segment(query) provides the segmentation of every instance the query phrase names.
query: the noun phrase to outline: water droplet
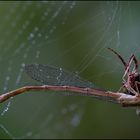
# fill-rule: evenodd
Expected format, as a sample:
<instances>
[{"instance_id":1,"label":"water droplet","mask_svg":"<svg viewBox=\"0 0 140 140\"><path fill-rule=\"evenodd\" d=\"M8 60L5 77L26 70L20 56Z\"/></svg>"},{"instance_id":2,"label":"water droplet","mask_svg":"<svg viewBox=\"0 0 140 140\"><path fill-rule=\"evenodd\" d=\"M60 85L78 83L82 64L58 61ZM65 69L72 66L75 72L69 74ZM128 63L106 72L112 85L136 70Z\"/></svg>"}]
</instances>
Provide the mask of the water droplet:
<instances>
[{"instance_id":1,"label":"water droplet","mask_svg":"<svg viewBox=\"0 0 140 140\"><path fill-rule=\"evenodd\" d=\"M10 76L7 76L6 79L8 82L10 80Z\"/></svg>"},{"instance_id":2,"label":"water droplet","mask_svg":"<svg viewBox=\"0 0 140 140\"><path fill-rule=\"evenodd\" d=\"M11 25L12 27L16 27L17 23L15 22L14 21Z\"/></svg>"},{"instance_id":3,"label":"water droplet","mask_svg":"<svg viewBox=\"0 0 140 140\"><path fill-rule=\"evenodd\" d=\"M40 29L37 27L35 27L34 30L37 31Z\"/></svg>"},{"instance_id":4,"label":"water droplet","mask_svg":"<svg viewBox=\"0 0 140 140\"><path fill-rule=\"evenodd\" d=\"M48 12L45 12L44 15L47 16L48 16Z\"/></svg>"},{"instance_id":5,"label":"water droplet","mask_svg":"<svg viewBox=\"0 0 140 140\"><path fill-rule=\"evenodd\" d=\"M18 35L20 35L24 32L21 30L20 30L18 31Z\"/></svg>"},{"instance_id":6,"label":"water droplet","mask_svg":"<svg viewBox=\"0 0 140 140\"><path fill-rule=\"evenodd\" d=\"M9 102L8 103L3 111L2 110L1 116L2 116L8 111L11 104L11 101Z\"/></svg>"},{"instance_id":7,"label":"water droplet","mask_svg":"<svg viewBox=\"0 0 140 140\"><path fill-rule=\"evenodd\" d=\"M38 37L41 37L43 35L40 33L38 33Z\"/></svg>"},{"instance_id":8,"label":"water droplet","mask_svg":"<svg viewBox=\"0 0 140 140\"><path fill-rule=\"evenodd\" d=\"M63 21L62 23L64 26L65 22L65 21Z\"/></svg>"},{"instance_id":9,"label":"water droplet","mask_svg":"<svg viewBox=\"0 0 140 140\"><path fill-rule=\"evenodd\" d=\"M44 37L47 39L50 37L47 35Z\"/></svg>"},{"instance_id":10,"label":"water droplet","mask_svg":"<svg viewBox=\"0 0 140 140\"><path fill-rule=\"evenodd\" d=\"M62 114L66 114L67 113L67 109L65 108L64 107L61 111Z\"/></svg>"},{"instance_id":11,"label":"water droplet","mask_svg":"<svg viewBox=\"0 0 140 140\"><path fill-rule=\"evenodd\" d=\"M76 109L77 105L76 104L72 104L71 106L70 104L69 111L74 111Z\"/></svg>"},{"instance_id":12,"label":"water droplet","mask_svg":"<svg viewBox=\"0 0 140 140\"><path fill-rule=\"evenodd\" d=\"M40 51L37 51L36 54L36 58L39 58L40 54Z\"/></svg>"},{"instance_id":13,"label":"water droplet","mask_svg":"<svg viewBox=\"0 0 140 140\"><path fill-rule=\"evenodd\" d=\"M1 123L0 125L0 129L1 127L4 131L11 139L15 139L12 134L7 130L9 129L6 129Z\"/></svg>"},{"instance_id":14,"label":"water droplet","mask_svg":"<svg viewBox=\"0 0 140 140\"><path fill-rule=\"evenodd\" d=\"M71 122L72 126L77 127L79 125L80 121L80 116L77 114L75 114L72 119Z\"/></svg>"},{"instance_id":15,"label":"water droplet","mask_svg":"<svg viewBox=\"0 0 140 140\"><path fill-rule=\"evenodd\" d=\"M22 63L21 66L24 67L25 67L25 63Z\"/></svg>"},{"instance_id":16,"label":"water droplet","mask_svg":"<svg viewBox=\"0 0 140 140\"><path fill-rule=\"evenodd\" d=\"M51 78L49 77L51 76L47 76L47 79Z\"/></svg>"},{"instance_id":17,"label":"water droplet","mask_svg":"<svg viewBox=\"0 0 140 140\"><path fill-rule=\"evenodd\" d=\"M35 14L33 11L30 15L30 18L32 18L36 15Z\"/></svg>"},{"instance_id":18,"label":"water droplet","mask_svg":"<svg viewBox=\"0 0 140 140\"><path fill-rule=\"evenodd\" d=\"M30 33L30 38L33 38L34 36L34 34L32 33Z\"/></svg>"},{"instance_id":19,"label":"water droplet","mask_svg":"<svg viewBox=\"0 0 140 140\"><path fill-rule=\"evenodd\" d=\"M27 138L28 137L32 136L32 132L27 132L26 136L27 134Z\"/></svg>"},{"instance_id":20,"label":"water droplet","mask_svg":"<svg viewBox=\"0 0 140 140\"><path fill-rule=\"evenodd\" d=\"M57 76L56 79L59 80L59 76Z\"/></svg>"},{"instance_id":21,"label":"water droplet","mask_svg":"<svg viewBox=\"0 0 140 140\"><path fill-rule=\"evenodd\" d=\"M25 53L23 56L23 58L27 58L27 54Z\"/></svg>"},{"instance_id":22,"label":"water droplet","mask_svg":"<svg viewBox=\"0 0 140 140\"><path fill-rule=\"evenodd\" d=\"M32 42L30 42L34 45L36 42L36 40L32 40Z\"/></svg>"},{"instance_id":23,"label":"water droplet","mask_svg":"<svg viewBox=\"0 0 140 140\"><path fill-rule=\"evenodd\" d=\"M70 6L71 10L76 4L75 0L73 3L72 1L72 4Z\"/></svg>"},{"instance_id":24,"label":"water droplet","mask_svg":"<svg viewBox=\"0 0 140 140\"><path fill-rule=\"evenodd\" d=\"M5 92L7 89L6 85L3 89Z\"/></svg>"}]
</instances>

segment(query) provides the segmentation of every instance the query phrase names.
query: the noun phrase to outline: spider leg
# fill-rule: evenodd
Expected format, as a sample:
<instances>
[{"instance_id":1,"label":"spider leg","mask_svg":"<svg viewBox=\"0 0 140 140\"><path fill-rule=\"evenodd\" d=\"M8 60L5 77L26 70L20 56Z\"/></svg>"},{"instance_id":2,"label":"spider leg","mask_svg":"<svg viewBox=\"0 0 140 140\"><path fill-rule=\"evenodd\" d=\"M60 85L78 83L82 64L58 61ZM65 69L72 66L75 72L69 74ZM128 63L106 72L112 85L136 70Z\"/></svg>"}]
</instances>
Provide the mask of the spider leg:
<instances>
[{"instance_id":1,"label":"spider leg","mask_svg":"<svg viewBox=\"0 0 140 140\"><path fill-rule=\"evenodd\" d=\"M114 50L110 48L108 48L109 50L113 52L113 53L117 55L117 57L121 60L125 67L125 72L122 78L124 82L126 82L125 77L128 73L130 68L130 66L132 62L133 60L135 64L135 69L134 70L138 68L138 63L133 53L130 58L128 63L126 63L120 54L119 54Z\"/></svg>"},{"instance_id":2,"label":"spider leg","mask_svg":"<svg viewBox=\"0 0 140 140\"><path fill-rule=\"evenodd\" d=\"M129 89L131 93L132 93L136 96L138 96L137 90L136 92L131 86L130 89Z\"/></svg>"},{"instance_id":3,"label":"spider leg","mask_svg":"<svg viewBox=\"0 0 140 140\"><path fill-rule=\"evenodd\" d=\"M138 67L138 64L135 56L133 55L135 54L132 54L127 64L126 65L125 72L122 78L125 84L124 87L129 91L135 95L138 96L140 92L138 88L138 84L140 84L140 82L136 81L135 82L136 91L134 88L132 88L129 82L130 81L129 77L130 79L130 75L128 74L130 74L129 69L130 71L130 67L133 61L134 61L135 66L134 67L132 72L130 73L135 73ZM125 79L125 78L126 74L128 76L127 83Z\"/></svg>"},{"instance_id":4,"label":"spider leg","mask_svg":"<svg viewBox=\"0 0 140 140\"><path fill-rule=\"evenodd\" d=\"M138 68L138 62L135 56L136 55L132 55L134 56L133 60L135 65L134 70L135 72Z\"/></svg>"},{"instance_id":5,"label":"spider leg","mask_svg":"<svg viewBox=\"0 0 140 140\"><path fill-rule=\"evenodd\" d=\"M116 52L116 51L111 48L108 48L109 50L113 52L113 53L117 55L117 56L122 62L125 67L127 66L127 64L124 60L121 55ZM136 71L138 68L138 62L135 56L134 55L134 53L130 58L131 60L131 57L134 57L133 59L135 66Z\"/></svg>"},{"instance_id":6,"label":"spider leg","mask_svg":"<svg viewBox=\"0 0 140 140\"><path fill-rule=\"evenodd\" d=\"M110 48L108 48L109 50L113 52L113 53L117 55L117 56L122 62L125 67L126 65L126 63L122 57L122 56L112 49Z\"/></svg>"},{"instance_id":7,"label":"spider leg","mask_svg":"<svg viewBox=\"0 0 140 140\"><path fill-rule=\"evenodd\" d=\"M126 86L122 85L117 92L121 92L121 91L125 93L127 92L125 90L124 92L124 87ZM126 88L125 87L125 89L126 89Z\"/></svg>"},{"instance_id":8,"label":"spider leg","mask_svg":"<svg viewBox=\"0 0 140 140\"><path fill-rule=\"evenodd\" d=\"M138 86L139 84L140 86L140 82L136 81L135 82L136 89L137 93L136 96L139 96L140 92Z\"/></svg>"},{"instance_id":9,"label":"spider leg","mask_svg":"<svg viewBox=\"0 0 140 140\"><path fill-rule=\"evenodd\" d=\"M138 96L138 92L133 89L130 84L126 86L125 86L127 90L134 94L136 96Z\"/></svg>"},{"instance_id":10,"label":"spider leg","mask_svg":"<svg viewBox=\"0 0 140 140\"><path fill-rule=\"evenodd\" d=\"M123 77L122 76L123 83L126 83L124 85L120 87L119 91L122 90L123 87L127 89L126 90L130 91L132 93L137 96L138 96L138 95L140 92L138 88L138 84L140 84L140 82L135 81L137 82L135 84L136 88L136 92L134 89L135 88L132 88L129 82L130 80L130 74L132 73L136 73L136 72L138 68L138 62L134 54L133 53L129 59L128 63L125 62L121 55L117 53L117 52L110 48L108 48L109 50L113 52L113 53L117 55L117 56L122 62L125 67L125 71ZM129 73L130 69L132 62L134 62L134 67L131 73L130 72ZM127 81L125 80L126 74L128 78L127 77Z\"/></svg>"},{"instance_id":11,"label":"spider leg","mask_svg":"<svg viewBox=\"0 0 140 140\"><path fill-rule=\"evenodd\" d=\"M125 65L125 72L122 78L125 83L126 81L125 82L125 77L127 74L129 78L129 71L131 64L134 60L132 59L134 59L134 55L131 55L131 56L128 63Z\"/></svg>"},{"instance_id":12,"label":"spider leg","mask_svg":"<svg viewBox=\"0 0 140 140\"><path fill-rule=\"evenodd\" d=\"M124 83L125 81L126 83L125 76L128 75L128 77L129 78L129 74L131 74L129 72L132 61L133 63L133 60L135 65L131 73L136 73L136 72L138 68L138 63L136 58L133 53L129 59L128 63L127 63L125 68L125 72L122 78ZM128 79L128 81L130 80Z\"/></svg>"}]
</instances>

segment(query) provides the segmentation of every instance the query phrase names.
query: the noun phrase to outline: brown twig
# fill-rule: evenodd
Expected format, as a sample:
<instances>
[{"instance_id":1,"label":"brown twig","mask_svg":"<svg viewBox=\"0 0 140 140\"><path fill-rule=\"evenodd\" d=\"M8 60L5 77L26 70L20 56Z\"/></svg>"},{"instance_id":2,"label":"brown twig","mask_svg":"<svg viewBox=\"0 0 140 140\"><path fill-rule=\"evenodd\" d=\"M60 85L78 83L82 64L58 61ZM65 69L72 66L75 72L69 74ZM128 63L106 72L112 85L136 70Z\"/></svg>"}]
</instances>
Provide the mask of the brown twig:
<instances>
[{"instance_id":1,"label":"brown twig","mask_svg":"<svg viewBox=\"0 0 140 140\"><path fill-rule=\"evenodd\" d=\"M4 94L0 95L0 103L1 103L9 99L10 98L20 94L24 93L28 91L43 91L41 90L47 91L51 90L52 91L66 91L73 92L75 96L77 93L81 93L77 95L81 95L97 97L100 99L104 98L108 98L108 102L110 98L111 99L115 101L117 103L124 107L129 107L140 106L140 96L129 95L124 93L116 92L105 91L97 89L87 88L83 88L71 86L54 86L49 85L45 85L41 86L25 86L20 88L13 91L8 92Z\"/></svg>"}]
</instances>

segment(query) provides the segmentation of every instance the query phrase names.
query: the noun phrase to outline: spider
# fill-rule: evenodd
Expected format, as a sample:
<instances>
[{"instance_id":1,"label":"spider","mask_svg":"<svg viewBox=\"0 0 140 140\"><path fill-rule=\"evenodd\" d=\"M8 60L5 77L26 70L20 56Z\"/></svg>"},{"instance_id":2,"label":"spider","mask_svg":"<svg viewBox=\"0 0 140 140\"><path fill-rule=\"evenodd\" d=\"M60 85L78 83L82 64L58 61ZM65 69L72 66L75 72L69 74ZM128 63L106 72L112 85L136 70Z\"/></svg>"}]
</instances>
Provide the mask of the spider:
<instances>
[{"instance_id":1,"label":"spider","mask_svg":"<svg viewBox=\"0 0 140 140\"><path fill-rule=\"evenodd\" d=\"M138 71L138 62L134 54L131 55L129 59L128 63L125 62L121 55L117 53L117 52L110 48L107 48L115 54L117 55L117 56L121 61L125 67L125 71L123 76L122 79L123 80L122 85L119 90L120 92L121 90L127 94L138 96L140 96L140 73ZM135 67L131 68L132 66L132 62L134 62L134 66Z\"/></svg>"}]
</instances>

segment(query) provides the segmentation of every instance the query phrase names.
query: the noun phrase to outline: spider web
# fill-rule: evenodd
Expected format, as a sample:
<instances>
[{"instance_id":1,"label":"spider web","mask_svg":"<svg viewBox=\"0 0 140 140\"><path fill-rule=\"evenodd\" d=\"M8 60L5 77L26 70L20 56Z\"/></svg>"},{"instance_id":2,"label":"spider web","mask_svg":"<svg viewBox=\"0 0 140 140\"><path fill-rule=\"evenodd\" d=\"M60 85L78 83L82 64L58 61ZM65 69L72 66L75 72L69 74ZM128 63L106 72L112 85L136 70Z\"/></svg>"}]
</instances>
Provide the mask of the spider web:
<instances>
[{"instance_id":1,"label":"spider web","mask_svg":"<svg viewBox=\"0 0 140 140\"><path fill-rule=\"evenodd\" d=\"M44 1L36 2L28 1L26 2L0 2L0 37L0 59L1 67L0 82L1 84L0 88L1 94L25 85L35 85L39 83L33 80L25 73L24 68L25 64L30 64L35 63L40 64L51 65L63 68L75 73L75 72L83 78L104 89L117 91L121 85L121 78L123 74L124 67L115 55L108 51L108 47L115 49L118 52L127 60L133 52L139 60L140 51L139 46L140 42L139 19L140 2L128 2L110 1L98 2L58 1ZM134 110L130 109L124 109L114 104L109 103L96 100L86 97L60 96L54 92L31 92L12 98L0 106L0 138L79 138L139 138L139 118L135 116Z\"/></svg>"}]
</instances>

